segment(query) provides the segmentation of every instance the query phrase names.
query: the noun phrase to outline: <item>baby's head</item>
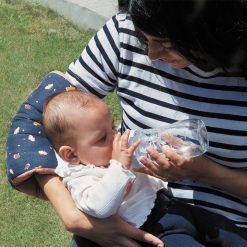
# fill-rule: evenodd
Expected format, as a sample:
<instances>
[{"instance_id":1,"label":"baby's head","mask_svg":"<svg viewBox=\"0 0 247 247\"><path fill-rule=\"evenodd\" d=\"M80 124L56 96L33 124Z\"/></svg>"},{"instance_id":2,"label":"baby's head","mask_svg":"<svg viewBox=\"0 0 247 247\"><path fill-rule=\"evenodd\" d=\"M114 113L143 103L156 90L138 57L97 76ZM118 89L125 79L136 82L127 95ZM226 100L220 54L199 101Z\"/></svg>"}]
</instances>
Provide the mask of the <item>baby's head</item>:
<instances>
[{"instance_id":1,"label":"baby's head","mask_svg":"<svg viewBox=\"0 0 247 247\"><path fill-rule=\"evenodd\" d=\"M112 143L114 135L114 125L112 116L106 104L99 98L91 94L76 90L76 91L63 92L55 95L46 102L43 113L43 124L46 135L61 158L70 163L75 164L84 164L107 165L111 159L112 149Z\"/></svg>"}]
</instances>

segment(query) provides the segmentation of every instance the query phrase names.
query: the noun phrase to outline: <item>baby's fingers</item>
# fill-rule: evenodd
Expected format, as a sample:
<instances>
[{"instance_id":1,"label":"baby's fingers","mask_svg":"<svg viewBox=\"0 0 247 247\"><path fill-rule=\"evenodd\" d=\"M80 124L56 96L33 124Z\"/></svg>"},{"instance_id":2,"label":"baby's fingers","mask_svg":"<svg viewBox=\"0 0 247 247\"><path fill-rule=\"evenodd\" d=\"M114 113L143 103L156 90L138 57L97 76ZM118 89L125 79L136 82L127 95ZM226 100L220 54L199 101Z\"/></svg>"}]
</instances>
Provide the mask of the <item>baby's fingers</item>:
<instances>
[{"instance_id":1,"label":"baby's fingers","mask_svg":"<svg viewBox=\"0 0 247 247\"><path fill-rule=\"evenodd\" d=\"M129 144L129 138L130 130L126 130L122 136L121 139L121 150L125 150L131 153L132 154L133 154L135 150L136 150L140 143L140 140L135 141L130 147Z\"/></svg>"},{"instance_id":2,"label":"baby's fingers","mask_svg":"<svg viewBox=\"0 0 247 247\"><path fill-rule=\"evenodd\" d=\"M138 140L132 144L129 148L130 151L133 152L135 151L140 144L141 142L141 140Z\"/></svg>"},{"instance_id":3,"label":"baby's fingers","mask_svg":"<svg viewBox=\"0 0 247 247\"><path fill-rule=\"evenodd\" d=\"M127 129L123 134L121 137L121 142L122 146L127 147L128 147L128 141L130 132L131 131Z\"/></svg>"},{"instance_id":4,"label":"baby's fingers","mask_svg":"<svg viewBox=\"0 0 247 247\"><path fill-rule=\"evenodd\" d=\"M117 148L119 145L120 140L121 136L121 135L119 132L115 134L113 141L113 148Z\"/></svg>"}]
</instances>

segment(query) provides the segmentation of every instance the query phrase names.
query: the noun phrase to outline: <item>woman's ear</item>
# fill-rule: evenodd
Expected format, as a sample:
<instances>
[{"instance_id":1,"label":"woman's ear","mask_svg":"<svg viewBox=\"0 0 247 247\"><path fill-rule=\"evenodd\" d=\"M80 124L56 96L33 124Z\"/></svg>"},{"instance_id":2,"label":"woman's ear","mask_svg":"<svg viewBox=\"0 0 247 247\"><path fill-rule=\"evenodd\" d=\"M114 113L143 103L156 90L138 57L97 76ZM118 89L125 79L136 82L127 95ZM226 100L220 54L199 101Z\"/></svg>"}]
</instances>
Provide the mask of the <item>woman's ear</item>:
<instances>
[{"instance_id":1,"label":"woman's ear","mask_svg":"<svg viewBox=\"0 0 247 247\"><path fill-rule=\"evenodd\" d=\"M59 149L59 154L62 159L67 162L73 164L79 164L80 162L79 158L78 158L77 154L73 148L69 146L61 146Z\"/></svg>"}]
</instances>

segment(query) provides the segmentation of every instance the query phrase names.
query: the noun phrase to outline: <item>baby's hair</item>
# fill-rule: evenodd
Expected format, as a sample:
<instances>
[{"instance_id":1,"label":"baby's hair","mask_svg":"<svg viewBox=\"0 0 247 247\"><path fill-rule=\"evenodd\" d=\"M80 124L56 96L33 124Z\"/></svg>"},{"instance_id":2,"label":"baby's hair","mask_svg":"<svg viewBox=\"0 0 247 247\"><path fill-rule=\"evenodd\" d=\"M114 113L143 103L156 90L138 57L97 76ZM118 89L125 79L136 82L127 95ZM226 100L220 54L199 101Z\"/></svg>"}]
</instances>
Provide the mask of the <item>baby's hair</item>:
<instances>
[{"instance_id":1,"label":"baby's hair","mask_svg":"<svg viewBox=\"0 0 247 247\"><path fill-rule=\"evenodd\" d=\"M73 91L63 92L55 94L48 99L44 105L42 117L43 117L43 122L44 130L48 138L57 152L60 146L65 145L71 145L73 138L73 131L76 126L75 125L73 120L76 113L81 112L82 109L86 109L91 106L94 106L97 102L101 101L98 97L92 94L84 92L77 90Z\"/></svg>"}]
</instances>

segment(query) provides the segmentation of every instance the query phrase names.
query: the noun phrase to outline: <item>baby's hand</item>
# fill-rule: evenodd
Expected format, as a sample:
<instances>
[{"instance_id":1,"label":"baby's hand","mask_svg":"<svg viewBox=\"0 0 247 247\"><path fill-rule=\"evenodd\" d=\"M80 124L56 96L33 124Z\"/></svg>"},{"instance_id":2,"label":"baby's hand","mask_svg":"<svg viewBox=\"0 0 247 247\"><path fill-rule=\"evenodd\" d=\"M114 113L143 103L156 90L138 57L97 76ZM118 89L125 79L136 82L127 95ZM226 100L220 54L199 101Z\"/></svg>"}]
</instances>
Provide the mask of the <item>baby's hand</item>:
<instances>
[{"instance_id":1,"label":"baby's hand","mask_svg":"<svg viewBox=\"0 0 247 247\"><path fill-rule=\"evenodd\" d=\"M128 146L128 142L130 130L126 130L122 136L121 135L120 133L117 133L115 137L113 142L113 146L112 159L114 159L118 161L122 164L123 168L128 169L130 168L133 154L134 154L134 152L140 143L140 140L139 140L134 143L129 147Z\"/></svg>"}]
</instances>

